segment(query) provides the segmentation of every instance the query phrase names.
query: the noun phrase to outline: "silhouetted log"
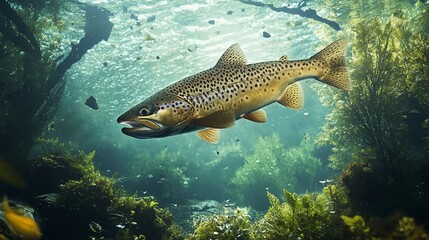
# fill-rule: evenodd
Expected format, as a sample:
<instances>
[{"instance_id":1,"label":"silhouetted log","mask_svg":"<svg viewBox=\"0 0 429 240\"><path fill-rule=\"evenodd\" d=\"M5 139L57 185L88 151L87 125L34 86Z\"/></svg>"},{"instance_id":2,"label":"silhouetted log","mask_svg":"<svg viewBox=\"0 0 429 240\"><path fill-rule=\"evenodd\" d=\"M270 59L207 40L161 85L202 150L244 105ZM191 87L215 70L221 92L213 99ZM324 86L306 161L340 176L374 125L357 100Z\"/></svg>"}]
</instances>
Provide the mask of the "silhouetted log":
<instances>
[{"instance_id":1,"label":"silhouetted log","mask_svg":"<svg viewBox=\"0 0 429 240\"><path fill-rule=\"evenodd\" d=\"M52 118L56 110L57 105L62 95L65 84L65 80L63 77L66 71L75 63L80 60L83 55L90 49L103 40L107 41L110 35L113 25L109 20L110 12L104 9L92 6L86 6L85 13L86 17L85 34L78 44L72 44L72 49L66 58L58 64L55 70L48 79L46 91L49 94L43 103L33 117L33 122L39 125L44 123L45 125L48 120Z\"/></svg>"},{"instance_id":2,"label":"silhouetted log","mask_svg":"<svg viewBox=\"0 0 429 240\"><path fill-rule=\"evenodd\" d=\"M0 154L10 159L22 159L31 147L33 143L34 137L40 135L54 115L58 107L58 103L63 94L65 82L64 76L65 72L85 54L90 49L102 40L108 40L113 24L108 20L111 13L104 9L85 5L80 5L84 8L86 17L85 34L78 44L72 45L72 49L66 58L61 62L57 66L54 70L50 72L49 68L42 60L39 43L31 30L8 3L4 0L0 0L0 36L9 39L11 43L23 52L22 59L22 86L13 95L9 95L5 100L11 103L7 117L7 119L2 119L6 128L1 131L0 138Z\"/></svg>"},{"instance_id":3,"label":"silhouetted log","mask_svg":"<svg viewBox=\"0 0 429 240\"><path fill-rule=\"evenodd\" d=\"M304 5L299 5L299 7L297 8L281 7L276 7L272 4L266 4L249 0L240 0L242 3L255 6L262 7L268 7L274 11L278 12L282 12L295 15L298 15L302 17L313 19L320 22L324 23L328 25L332 28L338 31L340 28L339 24L335 22L319 16L316 11L312 9L302 10L301 7L306 5L304 1Z\"/></svg>"}]
</instances>

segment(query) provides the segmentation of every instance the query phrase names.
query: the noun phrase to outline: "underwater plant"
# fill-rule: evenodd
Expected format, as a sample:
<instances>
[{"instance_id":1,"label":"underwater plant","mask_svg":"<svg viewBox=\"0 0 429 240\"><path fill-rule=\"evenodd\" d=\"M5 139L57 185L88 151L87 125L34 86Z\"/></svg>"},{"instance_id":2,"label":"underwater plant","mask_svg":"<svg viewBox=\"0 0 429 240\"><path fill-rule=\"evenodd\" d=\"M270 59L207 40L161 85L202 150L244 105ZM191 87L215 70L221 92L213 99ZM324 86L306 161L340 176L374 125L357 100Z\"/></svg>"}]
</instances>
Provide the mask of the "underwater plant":
<instances>
[{"instance_id":1,"label":"underwater plant","mask_svg":"<svg viewBox=\"0 0 429 240\"><path fill-rule=\"evenodd\" d=\"M398 220L395 216L385 219L379 220L375 219L368 225L363 217L359 215L355 215L354 217L340 216L349 229L353 236L353 239L388 239L386 240L394 239L417 240L425 240L429 239L429 234L425 231L423 227L416 224L413 218L407 217L400 217ZM381 231L380 229L386 229Z\"/></svg>"},{"instance_id":2,"label":"underwater plant","mask_svg":"<svg viewBox=\"0 0 429 240\"><path fill-rule=\"evenodd\" d=\"M345 169L341 177L342 183L346 188L352 205L362 212L384 216L401 209L421 219L428 219L421 213L427 211L426 202L429 198L429 189L419 184L427 179L428 157L427 140L429 133L424 123L429 116L427 104L428 78L427 56L429 39L427 31L422 29L427 26L428 12L427 7L417 6L409 10L396 10L385 23L378 18L361 20L353 24L354 38L352 48L353 52L351 77L354 82L353 91L346 93L333 93L322 89L325 104L336 106L329 115L319 139L322 143L333 145L330 166L339 169Z\"/></svg>"},{"instance_id":3,"label":"underwater plant","mask_svg":"<svg viewBox=\"0 0 429 240\"><path fill-rule=\"evenodd\" d=\"M248 204L257 209L264 209L269 205L264 192L268 191L278 194L281 193L284 187L291 191L313 191L317 182L316 175L320 169L321 164L320 160L312 155L313 145L305 141L298 147L285 149L278 134L273 134L272 136L266 137L259 137L254 146L254 151L252 154L245 156L245 164L236 171L232 183L237 186L238 197L243 202ZM297 186L301 187L298 190Z\"/></svg>"},{"instance_id":4,"label":"underwater plant","mask_svg":"<svg viewBox=\"0 0 429 240\"><path fill-rule=\"evenodd\" d=\"M194 224L196 227L195 231L189 236L185 239L194 240L217 239L235 239L240 240L251 239L250 236L251 221L246 209L242 208L237 208L237 209L229 211L225 208L221 214L214 215L206 219L198 219Z\"/></svg>"},{"instance_id":5,"label":"underwater plant","mask_svg":"<svg viewBox=\"0 0 429 240\"><path fill-rule=\"evenodd\" d=\"M135 170L136 177L126 179L125 188L130 193L139 192L137 193L145 192L157 198L160 202L165 203L165 202L169 203L174 202L178 203L182 200L185 199L188 194L188 188L190 183L190 179L185 173L187 166L186 158L184 159L175 152L171 152L166 148L151 156L148 154L142 154L141 160L135 163L132 163Z\"/></svg>"},{"instance_id":6,"label":"underwater plant","mask_svg":"<svg viewBox=\"0 0 429 240\"><path fill-rule=\"evenodd\" d=\"M334 185L329 185L324 188L322 194L305 194L301 196L286 190L283 192L286 202L280 204L280 200L271 193L266 193L271 205L263 219L259 220L252 229L252 234L253 239L347 239L343 226L341 223L340 215L349 211L346 205L346 198L343 188L338 188Z\"/></svg>"}]
</instances>

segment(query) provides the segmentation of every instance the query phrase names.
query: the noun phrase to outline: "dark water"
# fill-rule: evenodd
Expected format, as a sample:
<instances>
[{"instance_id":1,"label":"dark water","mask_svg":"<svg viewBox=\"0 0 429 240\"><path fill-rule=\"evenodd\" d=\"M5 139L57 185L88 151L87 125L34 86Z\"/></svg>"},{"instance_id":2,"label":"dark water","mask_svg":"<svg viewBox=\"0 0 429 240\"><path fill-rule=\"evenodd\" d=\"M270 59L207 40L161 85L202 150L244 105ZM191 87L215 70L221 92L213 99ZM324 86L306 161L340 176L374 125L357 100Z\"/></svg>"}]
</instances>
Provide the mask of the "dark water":
<instances>
[{"instance_id":1,"label":"dark water","mask_svg":"<svg viewBox=\"0 0 429 240\"><path fill-rule=\"evenodd\" d=\"M428 224L429 177L428 173L429 119L428 47L429 7L425 1L330 1L146 1L10 2L11 10L17 12L34 35L44 60L37 63L24 45L17 44L4 28L0 36L2 44L0 79L1 95L2 161L12 166L2 167L0 194L4 194L35 209L35 218L41 227L45 239L104 239L134 239L142 233L148 239L183 239L149 220L138 219L139 211L132 207L133 214L121 208L127 204L117 200L119 196L148 197L157 202L156 208L171 210L175 221L189 234L194 232L196 219L214 214L232 217L228 221L220 217L215 222L229 222L228 231L220 227L208 230L212 235L194 234L190 239L342 239L355 237L391 239L398 223L411 227L415 234L394 235L402 239L428 239L423 230ZM137 139L124 135L116 119L122 113L168 85L186 77L212 67L231 44L239 43L250 63L277 60L286 54L289 60L307 59L340 37L348 39L347 62L353 84L352 92L348 92L324 85L313 79L300 81L304 91L305 106L300 110L293 110L276 103L264 107L269 120L263 124L242 120L237 121L233 127L221 130L219 144L207 144L194 133L154 139ZM283 190L302 196L299 206L315 213L305 215L308 222L283 216L285 229L274 224L266 214L269 207L276 205L267 198L267 191L293 206L293 201ZM107 32L108 36L95 43L68 68L55 86L46 83L70 53L84 35L93 39ZM384 229L379 231L351 230L354 225L340 217L360 215L372 224L369 229ZM247 207L245 218L252 222L262 219L257 226L249 227L232 219L240 214L236 207ZM93 17L100 24L99 17L112 24L88 25ZM0 16L16 24L7 11L1 11ZM28 182L23 189L15 183L22 177ZM314 198L310 208L304 199L312 193ZM14 239L3 222L1 230L7 236ZM77 227L76 233L66 234L74 223ZM298 211L299 207L285 207L284 211ZM409 216L415 223L406 222L402 216ZM94 151L93 159L81 157ZM28 19L22 16L31 12L35 17ZM85 184L104 187L87 189ZM340 225L337 233L329 228ZM95 208L86 207L93 200ZM316 227L306 229L299 225Z\"/></svg>"}]
</instances>

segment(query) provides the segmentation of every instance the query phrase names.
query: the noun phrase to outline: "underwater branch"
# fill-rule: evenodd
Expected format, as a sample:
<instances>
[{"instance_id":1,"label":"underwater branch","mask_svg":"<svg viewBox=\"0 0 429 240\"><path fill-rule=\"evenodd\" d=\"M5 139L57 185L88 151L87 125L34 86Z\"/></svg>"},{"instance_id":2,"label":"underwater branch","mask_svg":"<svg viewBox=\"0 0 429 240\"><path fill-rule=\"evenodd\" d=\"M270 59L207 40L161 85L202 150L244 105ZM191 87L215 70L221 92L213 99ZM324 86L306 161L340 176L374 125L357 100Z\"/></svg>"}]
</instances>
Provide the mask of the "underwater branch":
<instances>
[{"instance_id":1,"label":"underwater branch","mask_svg":"<svg viewBox=\"0 0 429 240\"><path fill-rule=\"evenodd\" d=\"M246 4L261 7L267 7L274 11L278 12L282 12L295 15L298 15L302 17L313 19L315 20L326 24L337 31L341 30L339 24L335 22L319 16L315 10L313 9L302 10L302 6L306 6L305 0L303 3L300 3L298 8L280 7L276 7L272 4L267 4L253 1L249 0L240 0L240 2Z\"/></svg>"}]
</instances>

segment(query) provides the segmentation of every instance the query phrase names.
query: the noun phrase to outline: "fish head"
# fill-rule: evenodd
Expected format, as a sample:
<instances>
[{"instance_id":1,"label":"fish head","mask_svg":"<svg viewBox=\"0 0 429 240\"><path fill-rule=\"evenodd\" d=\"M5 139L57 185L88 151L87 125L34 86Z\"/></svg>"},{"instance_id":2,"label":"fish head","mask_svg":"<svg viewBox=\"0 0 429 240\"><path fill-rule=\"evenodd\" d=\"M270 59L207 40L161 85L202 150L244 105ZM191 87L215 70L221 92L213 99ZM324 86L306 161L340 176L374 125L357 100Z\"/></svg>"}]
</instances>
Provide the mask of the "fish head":
<instances>
[{"instance_id":1,"label":"fish head","mask_svg":"<svg viewBox=\"0 0 429 240\"><path fill-rule=\"evenodd\" d=\"M188 100L174 94L156 94L133 107L119 117L116 122L129 125L126 127L122 128L122 132L127 135L137 138L155 138L179 134L189 123L194 113L194 107Z\"/></svg>"}]
</instances>

